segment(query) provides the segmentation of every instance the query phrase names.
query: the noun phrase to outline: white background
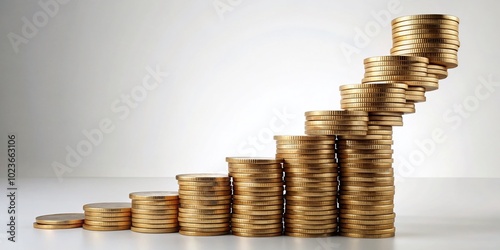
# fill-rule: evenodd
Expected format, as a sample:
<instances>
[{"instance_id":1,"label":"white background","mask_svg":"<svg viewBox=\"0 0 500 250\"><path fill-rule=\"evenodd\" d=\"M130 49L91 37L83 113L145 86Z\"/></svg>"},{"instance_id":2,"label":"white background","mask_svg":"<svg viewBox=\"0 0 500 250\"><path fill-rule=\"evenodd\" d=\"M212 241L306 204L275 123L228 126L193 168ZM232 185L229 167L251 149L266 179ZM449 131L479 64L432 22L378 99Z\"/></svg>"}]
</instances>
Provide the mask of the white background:
<instances>
[{"instance_id":1,"label":"white background","mask_svg":"<svg viewBox=\"0 0 500 250\"><path fill-rule=\"evenodd\" d=\"M428 102L417 105L417 113L405 116L404 127L395 127L395 166L398 177L499 177L497 142L500 138L497 122L499 117L500 91L493 87L486 98L478 99L475 92L483 78L500 82L499 66L498 1L380 1L273 1L220 1L227 9L217 11L212 0L188 1L72 1L52 7L50 16L37 1L1 1L0 7L0 142L5 149L7 133L17 134L19 171L21 177L58 177L53 167L56 161L68 167L59 177L163 177L188 172L226 172L225 156L241 155L273 156L275 146L270 134L302 134L305 110L340 109L338 87L343 84L360 82L363 74L362 60L366 57L388 54L391 46L390 21L374 17L374 13L389 13L390 19L403 15L422 13L448 13L460 17L460 36L459 67L451 70L448 78L440 82L440 90L427 94ZM74 149L87 139L82 132L97 129L102 119L111 121L114 130L91 148L91 152L71 168L66 161L68 147ZM112 105L126 107L120 98L135 92L148 72L147 67L170 73L143 99L136 101L129 114L113 111ZM354 44L358 29L364 31L368 26L373 29L364 44ZM431 147L429 141L435 129L445 130L445 139ZM23 34L24 18L38 24L34 32ZM358 52L346 57L340 48L347 44L356 47ZM467 118L461 117L453 108L465 102ZM13 46L8 34L24 36L24 42ZM294 116L284 119L276 113L285 112ZM250 145L251 137L256 137L257 147ZM0 153L0 162L6 162L6 153ZM427 142L425 151L417 145L423 141ZM268 125L275 120L276 126Z\"/></svg>"}]
</instances>

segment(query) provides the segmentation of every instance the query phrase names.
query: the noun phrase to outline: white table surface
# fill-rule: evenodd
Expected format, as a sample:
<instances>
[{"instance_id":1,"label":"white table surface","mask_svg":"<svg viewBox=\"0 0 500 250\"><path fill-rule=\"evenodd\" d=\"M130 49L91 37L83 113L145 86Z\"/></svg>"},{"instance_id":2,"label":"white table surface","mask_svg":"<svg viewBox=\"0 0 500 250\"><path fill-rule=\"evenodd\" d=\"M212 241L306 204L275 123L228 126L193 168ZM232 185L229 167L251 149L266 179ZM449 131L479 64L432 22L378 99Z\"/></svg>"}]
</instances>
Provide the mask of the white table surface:
<instances>
[{"instance_id":1,"label":"white table surface","mask_svg":"<svg viewBox=\"0 0 500 250\"><path fill-rule=\"evenodd\" d=\"M359 239L336 236L327 238L295 238L286 236L265 238L248 238L232 236L197 237L183 236L179 234L143 234L130 231L97 232L80 229L60 230L39 230L31 227L36 216L46 214L68 212L82 212L82 206L86 203L110 201L129 201L128 196L129 192L156 190L177 190L177 184L174 178L83 178L73 179L67 178L60 182L56 179L18 179L18 220L17 243L7 242L5 231L7 220L7 200L4 194L0 199L0 221L2 226L0 233L0 250L17 249L21 250L36 249L158 249L274 249L306 249L310 250L321 249L403 249L407 250L416 249L500 249L500 179L492 179L416 178L401 178L396 184L395 210L397 214L396 223L396 237L387 239ZM6 190L6 183L0 182L1 186Z\"/></svg>"}]
</instances>

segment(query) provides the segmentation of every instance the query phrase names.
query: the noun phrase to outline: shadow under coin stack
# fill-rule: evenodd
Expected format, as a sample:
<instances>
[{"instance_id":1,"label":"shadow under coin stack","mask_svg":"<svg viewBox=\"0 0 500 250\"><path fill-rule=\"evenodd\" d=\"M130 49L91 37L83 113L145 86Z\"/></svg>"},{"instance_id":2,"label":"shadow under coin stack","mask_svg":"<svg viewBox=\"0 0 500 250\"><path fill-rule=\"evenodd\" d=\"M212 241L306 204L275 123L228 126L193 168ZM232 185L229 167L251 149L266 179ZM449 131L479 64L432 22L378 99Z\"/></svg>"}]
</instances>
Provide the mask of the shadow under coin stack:
<instances>
[{"instance_id":1,"label":"shadow under coin stack","mask_svg":"<svg viewBox=\"0 0 500 250\"><path fill-rule=\"evenodd\" d=\"M36 222L33 223L33 227L39 229L64 229L79 228L83 226L84 220L84 213L63 213L61 214L54 214L39 216L35 218Z\"/></svg>"},{"instance_id":2,"label":"shadow under coin stack","mask_svg":"<svg viewBox=\"0 0 500 250\"><path fill-rule=\"evenodd\" d=\"M283 232L283 220L284 204L283 193L284 189L283 176L283 172L280 159L270 158L255 158L233 157L227 157L226 160L228 162L229 174L232 178L233 189L232 222L232 234L239 236L254 237L259 237L280 236Z\"/></svg>"},{"instance_id":3,"label":"shadow under coin stack","mask_svg":"<svg viewBox=\"0 0 500 250\"><path fill-rule=\"evenodd\" d=\"M230 176L219 174L181 174L176 176L179 186L179 198L180 202L179 211L179 222L180 228L179 233L183 235L196 236L211 236L228 234L230 231L230 219L231 195Z\"/></svg>"},{"instance_id":4,"label":"shadow under coin stack","mask_svg":"<svg viewBox=\"0 0 500 250\"><path fill-rule=\"evenodd\" d=\"M85 220L83 226L83 228L87 230L98 231L106 231L125 230L129 230L131 226L131 203L127 202L107 202L103 203L93 203L84 205L83 208L85 212Z\"/></svg>"},{"instance_id":5,"label":"shadow under coin stack","mask_svg":"<svg viewBox=\"0 0 500 250\"><path fill-rule=\"evenodd\" d=\"M283 167L285 175L285 212L284 216L285 228L285 235L299 237L322 237L334 235L337 231L337 222L338 214L336 197L338 186L337 178L338 174L338 169L335 160L335 150L334 152L335 137L330 136L286 135L273 136L277 144L277 149L276 158L283 159Z\"/></svg>"},{"instance_id":6,"label":"shadow under coin stack","mask_svg":"<svg viewBox=\"0 0 500 250\"><path fill-rule=\"evenodd\" d=\"M177 192L161 191L150 191L146 192L135 192L129 194L129 198L132 199L132 210L131 208L132 216L132 225L131 230L135 232L146 233L167 233L178 232L178 218L177 220L178 212L179 198Z\"/></svg>"}]
</instances>

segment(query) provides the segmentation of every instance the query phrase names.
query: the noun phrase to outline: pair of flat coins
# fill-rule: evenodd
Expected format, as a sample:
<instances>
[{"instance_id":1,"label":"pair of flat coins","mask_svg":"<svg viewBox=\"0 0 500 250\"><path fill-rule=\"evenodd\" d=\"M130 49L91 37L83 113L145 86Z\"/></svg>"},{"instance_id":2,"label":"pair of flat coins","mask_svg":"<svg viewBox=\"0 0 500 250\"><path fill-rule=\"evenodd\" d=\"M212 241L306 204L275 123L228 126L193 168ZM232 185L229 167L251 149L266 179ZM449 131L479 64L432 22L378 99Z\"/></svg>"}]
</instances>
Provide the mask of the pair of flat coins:
<instances>
[{"instance_id":1,"label":"pair of flat coins","mask_svg":"<svg viewBox=\"0 0 500 250\"><path fill-rule=\"evenodd\" d=\"M79 228L83 226L84 220L84 213L61 213L59 214L52 214L44 215L36 217L36 222L33 223L33 227L39 229L64 229Z\"/></svg>"}]
</instances>

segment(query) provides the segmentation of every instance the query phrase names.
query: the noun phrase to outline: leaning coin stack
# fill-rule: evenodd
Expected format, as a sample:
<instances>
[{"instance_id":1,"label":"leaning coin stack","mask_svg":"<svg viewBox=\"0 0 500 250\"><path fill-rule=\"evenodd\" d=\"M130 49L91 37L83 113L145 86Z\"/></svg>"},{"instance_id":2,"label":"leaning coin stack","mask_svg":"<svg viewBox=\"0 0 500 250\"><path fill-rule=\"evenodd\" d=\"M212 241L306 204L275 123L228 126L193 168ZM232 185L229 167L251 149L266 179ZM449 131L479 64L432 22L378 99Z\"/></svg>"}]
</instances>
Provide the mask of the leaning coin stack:
<instances>
[{"instance_id":1,"label":"leaning coin stack","mask_svg":"<svg viewBox=\"0 0 500 250\"><path fill-rule=\"evenodd\" d=\"M64 213L62 214L54 214L44 215L36 217L36 222L33 223L33 227L39 229L64 229L79 228L83 226L84 220L84 213Z\"/></svg>"},{"instance_id":2,"label":"leaning coin stack","mask_svg":"<svg viewBox=\"0 0 500 250\"><path fill-rule=\"evenodd\" d=\"M451 15L433 14L424 14L422 15L414 15L399 17L391 21L392 27L392 34L393 46L391 50L391 54L396 55L408 55L425 57L429 59L429 74L435 74L439 79L443 79L447 77L447 69L458 67L458 57L457 55L460 44L459 39L459 18Z\"/></svg>"},{"instance_id":3,"label":"leaning coin stack","mask_svg":"<svg viewBox=\"0 0 500 250\"><path fill-rule=\"evenodd\" d=\"M85 212L85 220L83 226L83 228L87 230L100 231L105 231L126 230L130 229L131 225L131 203L125 202L106 202L102 203L93 203L84 205L83 208Z\"/></svg>"},{"instance_id":4,"label":"leaning coin stack","mask_svg":"<svg viewBox=\"0 0 500 250\"><path fill-rule=\"evenodd\" d=\"M184 235L195 236L211 236L227 234L230 232L230 222L231 216L230 212L231 202L231 195L230 176L221 174L181 174L176 176L179 186L179 198L180 202L178 219L180 227L179 233Z\"/></svg>"},{"instance_id":5,"label":"leaning coin stack","mask_svg":"<svg viewBox=\"0 0 500 250\"><path fill-rule=\"evenodd\" d=\"M337 225L338 213L336 196L338 188L338 170L335 158L335 136L322 136L304 135L290 136L283 135L274 137L277 142L277 151L276 158L283 159L285 176L285 234L289 236L302 237L322 237L334 235L337 231Z\"/></svg>"},{"instance_id":6,"label":"leaning coin stack","mask_svg":"<svg viewBox=\"0 0 500 250\"><path fill-rule=\"evenodd\" d=\"M278 236L282 235L283 227L283 219L284 203L283 194L284 190L283 175L283 171L280 159L270 158L257 158L227 157L226 160L228 162L229 174L232 178L233 192L232 219L231 218L232 233L237 236L258 237Z\"/></svg>"},{"instance_id":7,"label":"leaning coin stack","mask_svg":"<svg viewBox=\"0 0 500 250\"><path fill-rule=\"evenodd\" d=\"M393 203L395 191L392 163L392 126L369 125L367 136L338 136L337 143L337 157L339 166L340 184L339 204L340 210L340 222L339 227L340 235L351 237L368 238L378 238L393 237L395 233Z\"/></svg>"},{"instance_id":8,"label":"leaning coin stack","mask_svg":"<svg viewBox=\"0 0 500 250\"><path fill-rule=\"evenodd\" d=\"M131 230L135 232L146 233L170 233L178 231L178 219L177 219L179 199L177 192L161 191L149 191L147 192L135 192L129 194L129 198L132 199L132 207L131 211L132 221L132 225Z\"/></svg>"}]
</instances>

